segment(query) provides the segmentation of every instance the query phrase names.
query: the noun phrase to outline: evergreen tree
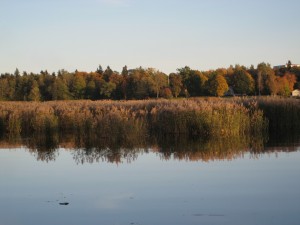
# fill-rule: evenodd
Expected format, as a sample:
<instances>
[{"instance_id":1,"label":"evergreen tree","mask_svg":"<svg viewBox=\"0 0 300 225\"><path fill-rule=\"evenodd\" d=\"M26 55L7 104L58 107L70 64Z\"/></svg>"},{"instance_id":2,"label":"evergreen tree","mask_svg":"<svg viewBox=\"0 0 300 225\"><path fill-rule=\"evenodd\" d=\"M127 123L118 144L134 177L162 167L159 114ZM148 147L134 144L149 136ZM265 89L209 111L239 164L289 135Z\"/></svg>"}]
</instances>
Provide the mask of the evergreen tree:
<instances>
[{"instance_id":1,"label":"evergreen tree","mask_svg":"<svg viewBox=\"0 0 300 225\"><path fill-rule=\"evenodd\" d=\"M103 75L103 70L101 65L100 64L96 71L98 74Z\"/></svg>"},{"instance_id":2,"label":"evergreen tree","mask_svg":"<svg viewBox=\"0 0 300 225\"><path fill-rule=\"evenodd\" d=\"M109 82L112 75L113 75L113 70L109 67L111 66L107 66L107 69L104 71L103 76L104 80L107 82Z\"/></svg>"},{"instance_id":3,"label":"evergreen tree","mask_svg":"<svg viewBox=\"0 0 300 225\"><path fill-rule=\"evenodd\" d=\"M20 77L20 73L17 67L14 73L14 76L18 77L19 75Z\"/></svg>"},{"instance_id":4,"label":"evergreen tree","mask_svg":"<svg viewBox=\"0 0 300 225\"><path fill-rule=\"evenodd\" d=\"M122 70L121 74L123 77L127 77L129 73L126 65L125 65Z\"/></svg>"}]
</instances>

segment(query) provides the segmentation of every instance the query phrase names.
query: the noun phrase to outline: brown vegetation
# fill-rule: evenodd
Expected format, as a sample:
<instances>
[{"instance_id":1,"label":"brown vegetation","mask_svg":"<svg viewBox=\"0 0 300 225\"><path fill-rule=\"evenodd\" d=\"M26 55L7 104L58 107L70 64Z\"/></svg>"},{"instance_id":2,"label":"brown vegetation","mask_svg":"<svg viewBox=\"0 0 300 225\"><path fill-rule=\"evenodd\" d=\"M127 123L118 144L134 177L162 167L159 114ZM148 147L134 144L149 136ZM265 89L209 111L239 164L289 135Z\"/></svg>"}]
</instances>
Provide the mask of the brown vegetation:
<instances>
[{"instance_id":1,"label":"brown vegetation","mask_svg":"<svg viewBox=\"0 0 300 225\"><path fill-rule=\"evenodd\" d=\"M266 122L263 117L263 113L259 109L251 107L248 108L239 103L220 100L202 99L190 99L188 100L165 100L121 101L57 101L40 103L36 102L1 102L0 109L0 130L3 135L14 136L20 135L24 137L36 133L38 134L43 133L50 134L54 132L63 133L72 133L78 135L79 138L88 136L98 138L106 138L114 136L117 141L125 141L132 136L136 137L148 135L184 135L191 138L228 137L247 135L263 132Z\"/></svg>"},{"instance_id":2,"label":"brown vegetation","mask_svg":"<svg viewBox=\"0 0 300 225\"><path fill-rule=\"evenodd\" d=\"M254 102L258 105L256 106L263 111L264 115L269 121L269 130L270 134L274 134L278 136L287 135L291 135L295 133L299 133L300 129L300 99L290 98L276 97L267 96L269 97L262 97L242 98L241 101L246 107Z\"/></svg>"},{"instance_id":3,"label":"brown vegetation","mask_svg":"<svg viewBox=\"0 0 300 225\"><path fill-rule=\"evenodd\" d=\"M198 98L175 100L114 101L58 101L40 103L34 102L0 102L0 128L2 136L14 145L20 141L13 142L16 138L21 137L22 145L27 146L38 160L55 160L58 147L77 148L72 154L77 163L92 162L103 160L118 163L125 159L133 161L141 151L147 151L151 149L160 153L164 160L173 157L180 160L196 160L233 159L241 156L246 152L259 153L263 150L266 139L266 134L268 123L270 132L280 134L298 133L300 125L300 105L298 99L292 99L272 97L262 98Z\"/></svg>"}]
</instances>

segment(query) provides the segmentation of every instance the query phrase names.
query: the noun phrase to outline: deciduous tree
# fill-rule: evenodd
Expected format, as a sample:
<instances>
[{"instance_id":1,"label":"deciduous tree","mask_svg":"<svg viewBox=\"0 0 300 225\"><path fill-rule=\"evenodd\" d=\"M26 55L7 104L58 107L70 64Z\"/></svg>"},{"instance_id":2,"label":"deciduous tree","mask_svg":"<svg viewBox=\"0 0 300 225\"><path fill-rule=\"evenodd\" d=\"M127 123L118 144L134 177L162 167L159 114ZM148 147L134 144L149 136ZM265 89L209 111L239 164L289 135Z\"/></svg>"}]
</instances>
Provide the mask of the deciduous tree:
<instances>
[{"instance_id":1,"label":"deciduous tree","mask_svg":"<svg viewBox=\"0 0 300 225\"><path fill-rule=\"evenodd\" d=\"M211 77L210 78L207 83L208 92L212 95L215 96L219 96L217 97L223 96L228 89L229 88L226 79L225 80L224 76L216 74Z\"/></svg>"},{"instance_id":2,"label":"deciduous tree","mask_svg":"<svg viewBox=\"0 0 300 225\"><path fill-rule=\"evenodd\" d=\"M247 71L241 68L237 68L231 77L231 79L230 83L235 93L242 94L250 94L254 93L255 85L255 81Z\"/></svg>"},{"instance_id":3,"label":"deciduous tree","mask_svg":"<svg viewBox=\"0 0 300 225\"><path fill-rule=\"evenodd\" d=\"M181 77L180 75L175 73L171 73L169 76L169 85L171 89L172 93L175 98L177 98L182 90L183 86Z\"/></svg>"}]
</instances>

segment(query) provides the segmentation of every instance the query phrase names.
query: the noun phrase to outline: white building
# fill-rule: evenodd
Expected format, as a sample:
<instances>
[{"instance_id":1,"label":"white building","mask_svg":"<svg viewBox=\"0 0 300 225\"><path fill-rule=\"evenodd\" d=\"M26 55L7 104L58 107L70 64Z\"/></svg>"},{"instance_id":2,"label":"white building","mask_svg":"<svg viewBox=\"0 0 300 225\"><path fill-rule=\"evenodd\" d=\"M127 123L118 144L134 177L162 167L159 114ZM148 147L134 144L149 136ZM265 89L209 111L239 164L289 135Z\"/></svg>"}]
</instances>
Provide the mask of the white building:
<instances>
[{"instance_id":1,"label":"white building","mask_svg":"<svg viewBox=\"0 0 300 225\"><path fill-rule=\"evenodd\" d=\"M292 96L295 97L300 97L300 90L298 89L294 89L296 90L292 91Z\"/></svg>"},{"instance_id":2,"label":"white building","mask_svg":"<svg viewBox=\"0 0 300 225\"><path fill-rule=\"evenodd\" d=\"M288 66L288 64L284 64L286 65L278 65L273 67L274 70L283 68L287 68ZM292 68L295 67L300 67L300 64L290 64L290 65Z\"/></svg>"}]
</instances>

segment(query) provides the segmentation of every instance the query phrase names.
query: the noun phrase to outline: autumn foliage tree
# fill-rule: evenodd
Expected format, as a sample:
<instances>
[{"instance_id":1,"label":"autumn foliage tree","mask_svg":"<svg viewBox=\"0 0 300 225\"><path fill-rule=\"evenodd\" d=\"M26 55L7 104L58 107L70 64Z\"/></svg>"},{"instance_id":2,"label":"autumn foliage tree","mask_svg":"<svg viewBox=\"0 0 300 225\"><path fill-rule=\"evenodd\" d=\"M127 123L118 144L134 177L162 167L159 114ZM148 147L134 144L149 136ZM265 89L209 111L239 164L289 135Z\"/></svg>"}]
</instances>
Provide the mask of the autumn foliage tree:
<instances>
[{"instance_id":1,"label":"autumn foliage tree","mask_svg":"<svg viewBox=\"0 0 300 225\"><path fill-rule=\"evenodd\" d=\"M70 72L62 69L55 73L49 74L46 70L36 74L34 73L20 72L17 68L13 74L7 73L1 74L0 79L0 100L5 101L39 101L62 100L91 99L91 100L110 99L117 99L115 100L129 99L169 98L205 96L223 96L230 86L236 94L259 95L278 95L289 96L292 91L296 88L300 88L300 68L296 67L276 69L271 68L270 64L264 63L260 63L255 69L253 65L249 68L238 65L227 68L221 68L214 70L204 71L194 70L187 66L180 68L174 73L170 73L169 76L162 72L153 68L141 68L129 69L125 65L120 73L108 66L104 71L100 65L95 71L91 72L78 71Z\"/></svg>"},{"instance_id":2,"label":"autumn foliage tree","mask_svg":"<svg viewBox=\"0 0 300 225\"><path fill-rule=\"evenodd\" d=\"M214 96L218 96L219 97L224 95L226 91L228 91L229 88L226 79L225 80L224 76L217 74L213 74L209 79L207 83L207 87L210 94Z\"/></svg>"},{"instance_id":3,"label":"autumn foliage tree","mask_svg":"<svg viewBox=\"0 0 300 225\"><path fill-rule=\"evenodd\" d=\"M182 80L181 76L175 73L171 73L169 76L169 85L172 92L172 95L176 98L178 97L181 92L183 87Z\"/></svg>"}]
</instances>

